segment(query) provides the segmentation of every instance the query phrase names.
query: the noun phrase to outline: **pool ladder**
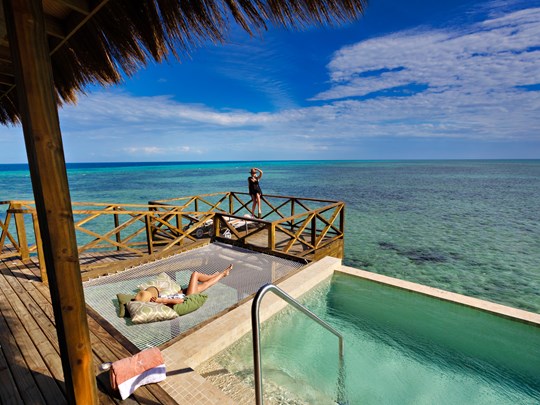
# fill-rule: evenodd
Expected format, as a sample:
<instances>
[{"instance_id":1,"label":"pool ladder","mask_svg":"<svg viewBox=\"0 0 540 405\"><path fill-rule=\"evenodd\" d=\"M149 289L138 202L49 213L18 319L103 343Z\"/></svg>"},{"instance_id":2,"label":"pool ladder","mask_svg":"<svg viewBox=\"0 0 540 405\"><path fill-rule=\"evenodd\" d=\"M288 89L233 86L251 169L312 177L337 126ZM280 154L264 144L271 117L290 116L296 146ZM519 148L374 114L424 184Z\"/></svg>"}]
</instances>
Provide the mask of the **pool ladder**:
<instances>
[{"instance_id":1,"label":"pool ladder","mask_svg":"<svg viewBox=\"0 0 540 405\"><path fill-rule=\"evenodd\" d=\"M252 320L253 351L254 359L254 374L256 405L263 405L262 388L261 349L260 348L260 319L259 315L260 303L265 294L271 291L298 310L306 315L338 337L339 343L339 364L338 387L338 404L346 403L343 398L344 394L343 384L344 380L343 343L343 336L328 324L281 289L273 284L267 284L260 288L253 299L251 316Z\"/></svg>"}]
</instances>

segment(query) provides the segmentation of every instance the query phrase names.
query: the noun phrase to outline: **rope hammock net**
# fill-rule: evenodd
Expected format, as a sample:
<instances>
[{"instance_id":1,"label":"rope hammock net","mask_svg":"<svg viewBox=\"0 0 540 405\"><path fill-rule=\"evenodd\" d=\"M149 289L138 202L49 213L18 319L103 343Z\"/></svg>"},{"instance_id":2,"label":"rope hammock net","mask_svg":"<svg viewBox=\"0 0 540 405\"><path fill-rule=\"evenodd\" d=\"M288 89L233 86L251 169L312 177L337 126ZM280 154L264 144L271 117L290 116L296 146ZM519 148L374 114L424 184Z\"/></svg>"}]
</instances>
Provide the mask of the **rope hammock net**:
<instances>
[{"instance_id":1,"label":"rope hammock net","mask_svg":"<svg viewBox=\"0 0 540 405\"><path fill-rule=\"evenodd\" d=\"M264 284L273 282L300 268L304 264L253 251L220 243L213 243L206 246L143 265L115 274L88 281L83 284L86 303L138 348L142 349L158 346L176 337L197 325L209 319L254 293ZM193 271L212 275L225 269L230 264L235 265L229 276L224 278L204 292L209 297L204 305L196 311L172 320L142 324L133 324L130 318L118 318L118 305L117 294L136 294L138 285L150 281L163 271L180 285L187 285Z\"/></svg>"}]
</instances>

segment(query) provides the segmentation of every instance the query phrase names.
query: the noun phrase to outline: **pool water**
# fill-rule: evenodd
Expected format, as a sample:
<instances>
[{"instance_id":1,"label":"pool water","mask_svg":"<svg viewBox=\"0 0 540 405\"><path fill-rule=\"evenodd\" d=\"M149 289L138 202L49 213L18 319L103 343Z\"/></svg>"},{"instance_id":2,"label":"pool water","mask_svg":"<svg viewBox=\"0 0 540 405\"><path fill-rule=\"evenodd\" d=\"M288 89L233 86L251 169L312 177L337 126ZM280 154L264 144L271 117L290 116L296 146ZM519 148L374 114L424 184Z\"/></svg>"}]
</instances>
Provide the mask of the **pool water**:
<instances>
[{"instance_id":1,"label":"pool water","mask_svg":"<svg viewBox=\"0 0 540 405\"><path fill-rule=\"evenodd\" d=\"M353 404L540 404L540 328L456 304L443 301L343 274L335 274L331 281L306 294L301 300L304 305L340 332L344 338L344 380L340 390L338 382L338 341L336 337L302 314L291 308L278 314L261 326L261 336L264 394L267 402L289 404L330 404L339 402ZM253 360L251 335L237 342L214 360L246 383L253 384Z\"/></svg>"}]
</instances>

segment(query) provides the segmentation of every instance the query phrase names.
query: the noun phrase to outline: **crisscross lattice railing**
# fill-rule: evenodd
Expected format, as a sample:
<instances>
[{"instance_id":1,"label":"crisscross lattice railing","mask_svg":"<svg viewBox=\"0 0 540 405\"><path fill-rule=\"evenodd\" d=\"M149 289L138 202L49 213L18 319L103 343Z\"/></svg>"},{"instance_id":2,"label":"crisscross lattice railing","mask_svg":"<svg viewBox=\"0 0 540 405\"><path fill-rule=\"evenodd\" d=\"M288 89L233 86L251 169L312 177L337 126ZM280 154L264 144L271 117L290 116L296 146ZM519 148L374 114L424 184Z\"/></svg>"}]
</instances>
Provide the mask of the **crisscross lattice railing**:
<instances>
[{"instance_id":1,"label":"crisscross lattice railing","mask_svg":"<svg viewBox=\"0 0 540 405\"><path fill-rule=\"evenodd\" d=\"M344 219L344 203L336 201L272 195L264 195L261 202L263 213L262 218L256 218L250 210L251 199L248 193L222 192L157 201L152 201L147 204L115 204L84 202L73 202L73 214L79 254L115 250L127 257L138 258L164 252L193 243L199 239L208 238L276 255L305 261L314 260L326 255L343 257ZM24 260L37 253L43 277L46 278L36 211L33 202L23 201L0 202L7 207L5 220L0 220L0 259L19 256Z\"/></svg>"},{"instance_id":2,"label":"crisscross lattice railing","mask_svg":"<svg viewBox=\"0 0 540 405\"><path fill-rule=\"evenodd\" d=\"M194 218L191 226L198 230L199 235L208 235L221 240L226 239L237 244L275 253L305 258L312 258L318 252L342 257L344 226L344 203L338 201L271 195L263 195L261 202L263 213L262 218L255 218L250 210L251 199L248 193L228 192L150 202L153 204L162 204L167 207L176 206L182 209L190 209L201 212L201 206L213 212L213 218L201 216Z\"/></svg>"},{"instance_id":3,"label":"crisscross lattice railing","mask_svg":"<svg viewBox=\"0 0 540 405\"><path fill-rule=\"evenodd\" d=\"M0 201L0 259L7 259L15 257L20 257L23 261L29 259L30 255L36 252L41 253L41 245L40 240L35 238L34 235L39 234L39 226L35 209L32 201ZM27 229L33 229L28 236ZM3 220L1 214L5 214ZM9 246L6 242L10 242Z\"/></svg>"}]
</instances>

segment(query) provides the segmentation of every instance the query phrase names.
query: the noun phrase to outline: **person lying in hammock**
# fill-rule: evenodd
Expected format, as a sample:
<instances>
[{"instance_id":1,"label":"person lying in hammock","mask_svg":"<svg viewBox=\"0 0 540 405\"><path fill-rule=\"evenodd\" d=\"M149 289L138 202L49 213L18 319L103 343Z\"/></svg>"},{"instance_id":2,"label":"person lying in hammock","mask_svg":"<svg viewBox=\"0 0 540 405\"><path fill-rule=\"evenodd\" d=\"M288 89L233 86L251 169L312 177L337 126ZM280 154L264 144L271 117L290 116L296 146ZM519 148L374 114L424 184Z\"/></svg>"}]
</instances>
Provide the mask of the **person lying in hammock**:
<instances>
[{"instance_id":1,"label":"person lying in hammock","mask_svg":"<svg viewBox=\"0 0 540 405\"><path fill-rule=\"evenodd\" d=\"M192 294L197 294L201 293L217 283L221 279L228 276L234 265L231 264L221 272L213 275L209 275L195 271L192 274L187 288L179 290L178 293L171 295L160 295L160 290L154 286L147 287L144 291L139 291L135 297L135 301L152 302L164 304L170 306L183 303L186 297Z\"/></svg>"}]
</instances>

